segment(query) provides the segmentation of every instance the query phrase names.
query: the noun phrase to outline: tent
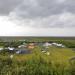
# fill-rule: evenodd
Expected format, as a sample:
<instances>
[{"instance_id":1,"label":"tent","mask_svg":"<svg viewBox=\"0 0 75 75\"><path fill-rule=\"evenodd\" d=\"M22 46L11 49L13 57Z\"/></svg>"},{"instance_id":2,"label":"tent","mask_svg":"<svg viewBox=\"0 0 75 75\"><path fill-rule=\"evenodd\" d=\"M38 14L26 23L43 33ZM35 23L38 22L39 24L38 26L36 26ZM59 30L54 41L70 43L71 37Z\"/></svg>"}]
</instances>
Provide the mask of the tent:
<instances>
[{"instance_id":1,"label":"tent","mask_svg":"<svg viewBox=\"0 0 75 75\"><path fill-rule=\"evenodd\" d=\"M25 49L20 49L16 51L16 54L30 54L31 52L32 51L27 49L23 48Z\"/></svg>"}]
</instances>

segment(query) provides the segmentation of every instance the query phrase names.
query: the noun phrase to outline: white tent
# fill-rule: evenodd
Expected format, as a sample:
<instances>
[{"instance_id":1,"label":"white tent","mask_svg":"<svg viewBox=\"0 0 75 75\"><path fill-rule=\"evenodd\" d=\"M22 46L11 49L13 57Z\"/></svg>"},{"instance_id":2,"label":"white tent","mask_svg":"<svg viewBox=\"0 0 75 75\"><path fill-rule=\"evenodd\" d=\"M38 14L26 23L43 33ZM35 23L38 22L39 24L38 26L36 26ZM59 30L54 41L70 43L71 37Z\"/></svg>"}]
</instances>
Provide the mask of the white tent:
<instances>
[{"instance_id":1,"label":"white tent","mask_svg":"<svg viewBox=\"0 0 75 75\"><path fill-rule=\"evenodd\" d=\"M11 47L9 47L7 48L12 51L16 48Z\"/></svg>"},{"instance_id":2,"label":"white tent","mask_svg":"<svg viewBox=\"0 0 75 75\"><path fill-rule=\"evenodd\" d=\"M46 42L46 44L45 42L43 46L47 47L53 45L50 43Z\"/></svg>"}]
</instances>

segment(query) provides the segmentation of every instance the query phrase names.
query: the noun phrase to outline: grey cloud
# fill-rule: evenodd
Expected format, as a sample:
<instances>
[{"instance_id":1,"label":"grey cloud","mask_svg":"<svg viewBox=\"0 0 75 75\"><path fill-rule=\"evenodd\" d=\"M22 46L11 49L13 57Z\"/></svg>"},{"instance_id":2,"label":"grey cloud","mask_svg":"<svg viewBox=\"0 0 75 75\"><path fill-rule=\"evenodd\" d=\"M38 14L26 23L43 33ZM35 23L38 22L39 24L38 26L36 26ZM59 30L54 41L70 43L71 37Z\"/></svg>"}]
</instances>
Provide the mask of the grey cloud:
<instances>
[{"instance_id":1,"label":"grey cloud","mask_svg":"<svg viewBox=\"0 0 75 75\"><path fill-rule=\"evenodd\" d=\"M71 13L75 13L75 7L74 9L75 5L75 0L24 0L24 2L23 3L19 5L20 6L16 8L14 12L15 12L17 16L19 16L23 18L32 18L45 17L52 15L56 14L55 15L65 12L63 11L66 11Z\"/></svg>"},{"instance_id":2,"label":"grey cloud","mask_svg":"<svg viewBox=\"0 0 75 75\"><path fill-rule=\"evenodd\" d=\"M57 14L62 12L62 10L60 10L60 7L61 7L60 4L57 2L57 0L52 0L52 1L51 0L29 0L29 1L28 0L24 0L24 2L18 7L15 12L16 12L16 15L24 18L38 18L38 17L46 17L52 15L52 14ZM63 9L61 8L61 9Z\"/></svg>"},{"instance_id":3,"label":"grey cloud","mask_svg":"<svg viewBox=\"0 0 75 75\"><path fill-rule=\"evenodd\" d=\"M53 27L62 27L60 28L65 27L75 27L75 21L74 23L75 15L75 7L74 9L75 5L75 0L25 0L15 8L10 14L10 16L14 16L14 14L17 18L17 21L18 19L21 23L21 25L25 25L25 26L27 25L33 27L37 27L41 28L39 27L45 27L43 28L47 27L46 28L50 27L48 28Z\"/></svg>"},{"instance_id":4,"label":"grey cloud","mask_svg":"<svg viewBox=\"0 0 75 75\"><path fill-rule=\"evenodd\" d=\"M69 12L74 13L75 13L75 0L66 0L66 1L63 6L64 6L64 9Z\"/></svg>"},{"instance_id":5,"label":"grey cloud","mask_svg":"<svg viewBox=\"0 0 75 75\"><path fill-rule=\"evenodd\" d=\"M21 0L0 0L0 15L9 15L10 12L13 11L16 6L22 2Z\"/></svg>"},{"instance_id":6,"label":"grey cloud","mask_svg":"<svg viewBox=\"0 0 75 75\"><path fill-rule=\"evenodd\" d=\"M34 28L63 28L68 27L68 28L72 27L70 28L75 27L75 20L74 22L75 18L75 14L71 14L71 13L66 12L61 14L56 15L52 15L48 17L43 18L39 18L27 19L28 18L24 19L18 17L16 20L16 23L18 23L18 25L25 26L26 28L26 26ZM14 17L13 20L15 21Z\"/></svg>"},{"instance_id":7,"label":"grey cloud","mask_svg":"<svg viewBox=\"0 0 75 75\"><path fill-rule=\"evenodd\" d=\"M74 9L75 5L75 0L0 0L0 14L3 15L1 14L5 15L3 14L9 14L11 12L15 12L16 15L23 18L34 18L41 17L45 17L55 14L56 15L64 12L65 11L73 13L75 13L75 7Z\"/></svg>"}]
</instances>

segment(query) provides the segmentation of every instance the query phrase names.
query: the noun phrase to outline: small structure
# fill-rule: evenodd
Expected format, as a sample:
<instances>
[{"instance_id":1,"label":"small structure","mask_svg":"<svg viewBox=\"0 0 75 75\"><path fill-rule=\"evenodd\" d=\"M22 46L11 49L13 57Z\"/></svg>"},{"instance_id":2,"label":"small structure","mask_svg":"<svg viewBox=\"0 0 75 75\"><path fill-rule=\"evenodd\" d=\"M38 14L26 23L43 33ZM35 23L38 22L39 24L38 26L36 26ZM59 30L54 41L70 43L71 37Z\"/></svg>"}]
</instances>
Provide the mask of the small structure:
<instances>
[{"instance_id":1,"label":"small structure","mask_svg":"<svg viewBox=\"0 0 75 75\"><path fill-rule=\"evenodd\" d=\"M65 47L63 44L58 44L55 46L59 47L63 47L61 48Z\"/></svg>"},{"instance_id":2,"label":"small structure","mask_svg":"<svg viewBox=\"0 0 75 75\"><path fill-rule=\"evenodd\" d=\"M23 44L18 46L18 48L26 48L27 46L26 42L25 44L24 42Z\"/></svg>"},{"instance_id":3,"label":"small structure","mask_svg":"<svg viewBox=\"0 0 75 75\"><path fill-rule=\"evenodd\" d=\"M64 44L63 46L62 44L62 48L65 48Z\"/></svg>"},{"instance_id":4,"label":"small structure","mask_svg":"<svg viewBox=\"0 0 75 75\"><path fill-rule=\"evenodd\" d=\"M5 48L2 47L0 47L0 51L1 51Z\"/></svg>"},{"instance_id":5,"label":"small structure","mask_svg":"<svg viewBox=\"0 0 75 75\"><path fill-rule=\"evenodd\" d=\"M52 46L52 44L47 42L46 43L45 42L43 46Z\"/></svg>"},{"instance_id":6,"label":"small structure","mask_svg":"<svg viewBox=\"0 0 75 75\"><path fill-rule=\"evenodd\" d=\"M20 52L21 51L16 51L16 54L19 54Z\"/></svg>"},{"instance_id":7,"label":"small structure","mask_svg":"<svg viewBox=\"0 0 75 75\"><path fill-rule=\"evenodd\" d=\"M53 43L51 44L56 46L57 44L58 43L53 42L55 43Z\"/></svg>"},{"instance_id":8,"label":"small structure","mask_svg":"<svg viewBox=\"0 0 75 75\"><path fill-rule=\"evenodd\" d=\"M18 46L18 48L24 48L28 46L25 45L22 45Z\"/></svg>"},{"instance_id":9,"label":"small structure","mask_svg":"<svg viewBox=\"0 0 75 75\"><path fill-rule=\"evenodd\" d=\"M62 47L62 44L58 44L55 46Z\"/></svg>"},{"instance_id":10,"label":"small structure","mask_svg":"<svg viewBox=\"0 0 75 75\"><path fill-rule=\"evenodd\" d=\"M34 43L30 43L28 46L29 49L34 49L35 46Z\"/></svg>"},{"instance_id":11,"label":"small structure","mask_svg":"<svg viewBox=\"0 0 75 75\"><path fill-rule=\"evenodd\" d=\"M32 52L30 50L23 48L22 48L18 50L17 49L16 54L30 54Z\"/></svg>"},{"instance_id":12,"label":"small structure","mask_svg":"<svg viewBox=\"0 0 75 75\"><path fill-rule=\"evenodd\" d=\"M60 47L64 48L65 46L63 44L53 43L51 44L58 47Z\"/></svg>"},{"instance_id":13,"label":"small structure","mask_svg":"<svg viewBox=\"0 0 75 75\"><path fill-rule=\"evenodd\" d=\"M8 47L6 50L10 53L12 54L15 53L15 48L13 47Z\"/></svg>"},{"instance_id":14,"label":"small structure","mask_svg":"<svg viewBox=\"0 0 75 75\"><path fill-rule=\"evenodd\" d=\"M47 42L43 44L44 47L49 48L49 46L52 46L52 44Z\"/></svg>"},{"instance_id":15,"label":"small structure","mask_svg":"<svg viewBox=\"0 0 75 75\"><path fill-rule=\"evenodd\" d=\"M8 50L12 51L16 48L13 47L8 47Z\"/></svg>"}]
</instances>

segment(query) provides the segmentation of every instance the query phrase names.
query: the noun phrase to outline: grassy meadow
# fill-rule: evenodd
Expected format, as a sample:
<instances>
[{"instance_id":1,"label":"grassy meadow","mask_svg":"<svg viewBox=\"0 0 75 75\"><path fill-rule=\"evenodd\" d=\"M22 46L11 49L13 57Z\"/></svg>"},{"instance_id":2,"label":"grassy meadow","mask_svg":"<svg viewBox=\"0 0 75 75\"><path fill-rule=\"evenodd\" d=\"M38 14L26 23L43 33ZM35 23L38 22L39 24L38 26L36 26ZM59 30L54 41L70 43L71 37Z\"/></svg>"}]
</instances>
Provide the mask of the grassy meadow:
<instances>
[{"instance_id":1,"label":"grassy meadow","mask_svg":"<svg viewBox=\"0 0 75 75\"><path fill-rule=\"evenodd\" d=\"M75 38L55 38L43 37L35 38L31 37L33 38L21 38L23 39L19 38L20 40L25 39L30 42L45 42L45 41L61 43L67 46L64 48L57 47L53 46L49 46L48 50L47 50L49 54L50 52L49 56L47 53L43 53L41 50L41 47L39 46L35 46L35 48L30 50L33 52L30 54L13 54L13 58L11 60L10 56L11 54L7 52L1 52L0 55L0 75L75 75L75 61L74 59L75 55L75 51L73 50L75 47ZM2 42L5 39L1 39ZM2 46L4 44L1 44L1 48ZM73 60L70 59L74 58L73 59Z\"/></svg>"}]
</instances>

